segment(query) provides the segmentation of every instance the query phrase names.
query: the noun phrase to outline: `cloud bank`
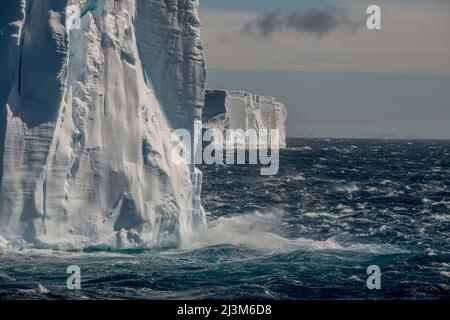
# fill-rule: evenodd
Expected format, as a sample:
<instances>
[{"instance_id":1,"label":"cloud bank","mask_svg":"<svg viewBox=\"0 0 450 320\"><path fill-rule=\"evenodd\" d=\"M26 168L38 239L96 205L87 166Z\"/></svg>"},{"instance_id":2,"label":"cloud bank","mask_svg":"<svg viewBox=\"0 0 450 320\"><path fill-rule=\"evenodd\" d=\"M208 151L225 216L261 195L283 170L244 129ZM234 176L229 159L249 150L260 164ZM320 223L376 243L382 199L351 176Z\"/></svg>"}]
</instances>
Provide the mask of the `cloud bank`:
<instances>
[{"instance_id":1,"label":"cloud bank","mask_svg":"<svg viewBox=\"0 0 450 320\"><path fill-rule=\"evenodd\" d=\"M241 35L257 38L267 38L278 32L287 31L293 31L297 33L302 33L316 36L321 38L331 32L339 29L347 31L355 31L357 27L361 25L364 21L355 21L350 18L347 10L340 8L330 7L324 8L313 8L306 11L300 10L285 12L280 9L264 13L260 15L251 21L246 23L241 30Z\"/></svg>"}]
</instances>

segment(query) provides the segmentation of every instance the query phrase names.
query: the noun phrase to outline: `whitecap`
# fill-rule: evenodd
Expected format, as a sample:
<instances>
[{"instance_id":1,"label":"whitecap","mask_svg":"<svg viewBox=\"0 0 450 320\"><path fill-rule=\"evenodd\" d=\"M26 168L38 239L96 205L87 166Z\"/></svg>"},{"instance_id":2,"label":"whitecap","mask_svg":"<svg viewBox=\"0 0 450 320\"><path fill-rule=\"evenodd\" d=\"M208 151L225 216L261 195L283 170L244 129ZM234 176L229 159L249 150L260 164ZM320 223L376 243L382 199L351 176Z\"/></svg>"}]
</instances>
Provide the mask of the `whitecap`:
<instances>
[{"instance_id":1,"label":"whitecap","mask_svg":"<svg viewBox=\"0 0 450 320\"><path fill-rule=\"evenodd\" d=\"M311 250L315 251L324 250L336 250L360 252L381 254L383 253L406 252L390 245L374 245L353 243L347 244L341 244L333 237L323 240L317 240L299 237L300 238L286 238L276 233L282 226L282 222L283 212L275 209L274 212L264 213L257 211L251 213L235 215L227 217L221 217L211 222L209 226L202 232L193 235L189 242L183 244L182 250L194 250L211 246L228 244L229 245L250 247L257 250L271 254L286 253L301 250Z\"/></svg>"},{"instance_id":2,"label":"whitecap","mask_svg":"<svg viewBox=\"0 0 450 320\"><path fill-rule=\"evenodd\" d=\"M0 249L6 249L8 245L8 241L3 237L0 234Z\"/></svg>"},{"instance_id":3,"label":"whitecap","mask_svg":"<svg viewBox=\"0 0 450 320\"><path fill-rule=\"evenodd\" d=\"M338 217L338 216L335 215L327 212L307 212L303 214L303 216L311 218L315 218L324 217L332 218L334 219Z\"/></svg>"},{"instance_id":4,"label":"whitecap","mask_svg":"<svg viewBox=\"0 0 450 320\"><path fill-rule=\"evenodd\" d=\"M358 186L354 184L352 184L348 185L340 186L336 187L336 191L341 192L345 192L351 194L360 190Z\"/></svg>"},{"instance_id":5,"label":"whitecap","mask_svg":"<svg viewBox=\"0 0 450 320\"><path fill-rule=\"evenodd\" d=\"M449 222L450 220L450 215L442 214L433 214L431 217L432 219L443 222Z\"/></svg>"},{"instance_id":6,"label":"whitecap","mask_svg":"<svg viewBox=\"0 0 450 320\"><path fill-rule=\"evenodd\" d=\"M360 282L363 282L363 280L356 275L352 275L354 276L349 277L349 280Z\"/></svg>"},{"instance_id":7,"label":"whitecap","mask_svg":"<svg viewBox=\"0 0 450 320\"><path fill-rule=\"evenodd\" d=\"M47 294L50 293L50 290L48 289L44 286L42 284L38 284L38 288L39 292L43 294Z\"/></svg>"},{"instance_id":8,"label":"whitecap","mask_svg":"<svg viewBox=\"0 0 450 320\"><path fill-rule=\"evenodd\" d=\"M0 273L0 281L15 281L16 279L12 277L9 276L9 275L2 273Z\"/></svg>"},{"instance_id":9,"label":"whitecap","mask_svg":"<svg viewBox=\"0 0 450 320\"><path fill-rule=\"evenodd\" d=\"M297 174L297 175L290 176L287 178L295 181L304 181L307 179L301 174Z\"/></svg>"},{"instance_id":10,"label":"whitecap","mask_svg":"<svg viewBox=\"0 0 450 320\"><path fill-rule=\"evenodd\" d=\"M438 202L434 202L430 205L432 206L436 206L443 205L447 206L450 205L450 201L446 201L442 200Z\"/></svg>"}]
</instances>

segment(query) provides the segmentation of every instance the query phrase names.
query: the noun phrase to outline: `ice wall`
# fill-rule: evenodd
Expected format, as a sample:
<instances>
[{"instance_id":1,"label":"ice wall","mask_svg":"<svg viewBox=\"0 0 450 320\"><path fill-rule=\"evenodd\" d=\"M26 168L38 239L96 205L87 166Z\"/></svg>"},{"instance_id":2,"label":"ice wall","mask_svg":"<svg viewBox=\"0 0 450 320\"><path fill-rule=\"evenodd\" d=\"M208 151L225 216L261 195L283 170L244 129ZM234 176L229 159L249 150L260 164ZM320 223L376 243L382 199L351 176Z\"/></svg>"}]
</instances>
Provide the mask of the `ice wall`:
<instances>
[{"instance_id":1,"label":"ice wall","mask_svg":"<svg viewBox=\"0 0 450 320\"><path fill-rule=\"evenodd\" d=\"M12 66L12 62L15 56L17 56L17 42L20 38L21 27L20 22L23 18L23 9L20 2L16 1L5 1L2 5L2 11L0 11L0 182L3 175L3 158L4 146L3 142L5 138L6 124L6 110L5 106L11 89L12 82L11 77L14 72L14 68Z\"/></svg>"},{"instance_id":2,"label":"ice wall","mask_svg":"<svg viewBox=\"0 0 450 320\"><path fill-rule=\"evenodd\" d=\"M180 0L137 0L137 13L135 22L138 47L148 85L153 87L156 95L162 106L171 126L175 129L187 129L193 132L195 120L201 121L204 98L204 84L206 80L206 71L203 53L203 43L200 37L200 23L197 13L198 1Z\"/></svg>"},{"instance_id":3,"label":"ice wall","mask_svg":"<svg viewBox=\"0 0 450 320\"><path fill-rule=\"evenodd\" d=\"M172 147L171 130L175 127L192 128L201 111L205 72L199 30L196 0L124 0L120 1L44 0L37 1L23 0L11 8L11 12L20 8L20 18L15 21L17 37L8 34L10 46L1 53L10 52L10 72L5 82L11 83L5 105L5 133L1 142L4 146L2 179L0 199L0 234L12 244L24 242L42 245L80 246L102 244L117 246L140 246L163 247L179 245L190 232L205 225L205 217L199 201L202 174L192 166L174 164L170 159ZM66 9L67 5L78 5L84 12L79 30L69 30L66 25ZM169 47L160 44L165 41Z\"/></svg>"},{"instance_id":4,"label":"ice wall","mask_svg":"<svg viewBox=\"0 0 450 320\"><path fill-rule=\"evenodd\" d=\"M275 129L279 129L279 143L280 147L286 147L286 133L285 124L287 113L285 106L272 97L262 96L243 91L213 90L207 90L205 97L205 105L203 111L203 126L205 129L216 128L222 131L229 129L256 129L254 130L264 129L268 130Z\"/></svg>"}]
</instances>

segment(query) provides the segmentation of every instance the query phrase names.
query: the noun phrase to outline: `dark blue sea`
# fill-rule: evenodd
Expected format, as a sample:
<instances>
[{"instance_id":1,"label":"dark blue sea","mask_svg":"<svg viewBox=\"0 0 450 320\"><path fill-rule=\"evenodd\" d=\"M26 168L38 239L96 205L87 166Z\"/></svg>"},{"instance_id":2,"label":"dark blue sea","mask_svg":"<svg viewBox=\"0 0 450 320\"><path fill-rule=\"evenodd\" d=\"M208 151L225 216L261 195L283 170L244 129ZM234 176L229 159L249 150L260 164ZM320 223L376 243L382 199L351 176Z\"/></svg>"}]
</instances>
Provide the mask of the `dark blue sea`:
<instances>
[{"instance_id":1,"label":"dark blue sea","mask_svg":"<svg viewBox=\"0 0 450 320\"><path fill-rule=\"evenodd\" d=\"M0 299L212 299L450 299L450 141L289 139L287 149L281 152L279 174L267 177L260 176L259 166L241 165L202 166L204 177L202 201L208 216L208 229L180 249L163 251L138 249L115 251L88 249L78 252L31 250L24 252L0 252ZM78 265L82 270L81 290L68 290L66 268L70 265ZM369 290L366 285L367 267L377 264L381 271L381 290Z\"/></svg>"}]
</instances>

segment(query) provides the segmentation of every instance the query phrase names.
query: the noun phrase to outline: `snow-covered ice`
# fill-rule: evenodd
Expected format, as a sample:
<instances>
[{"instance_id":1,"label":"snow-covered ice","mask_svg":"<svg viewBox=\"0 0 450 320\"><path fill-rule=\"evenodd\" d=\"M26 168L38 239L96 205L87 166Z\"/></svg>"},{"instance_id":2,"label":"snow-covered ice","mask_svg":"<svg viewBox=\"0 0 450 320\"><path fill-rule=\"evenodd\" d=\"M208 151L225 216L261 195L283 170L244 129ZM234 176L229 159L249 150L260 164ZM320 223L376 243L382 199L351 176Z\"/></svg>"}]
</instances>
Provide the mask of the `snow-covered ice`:
<instances>
[{"instance_id":1,"label":"snow-covered ice","mask_svg":"<svg viewBox=\"0 0 450 320\"><path fill-rule=\"evenodd\" d=\"M207 90L205 96L205 105L203 111L203 129L217 129L223 132L228 129L241 129L245 131L249 129L254 129L257 133L261 130L270 130L275 129L279 130L279 146L282 148L286 146L286 133L285 124L287 113L285 106L272 97L262 96L243 91L215 90Z\"/></svg>"},{"instance_id":2,"label":"snow-covered ice","mask_svg":"<svg viewBox=\"0 0 450 320\"><path fill-rule=\"evenodd\" d=\"M0 56L2 60L1 84L0 101L5 111L0 120L3 126L0 136L4 149L1 153L0 236L11 243L24 242L40 245L82 246L93 245L168 247L178 246L189 233L205 225L205 216L199 200L201 187L201 173L194 167L174 164L170 159L172 129L183 128L194 131L194 122L201 119L205 78L205 71L199 21L197 14L198 0L130 0L114 1L58 0L16 1L5 9L10 11L10 29L1 38ZM83 10L80 30L66 28L66 9L67 5L79 5Z\"/></svg>"}]
</instances>

